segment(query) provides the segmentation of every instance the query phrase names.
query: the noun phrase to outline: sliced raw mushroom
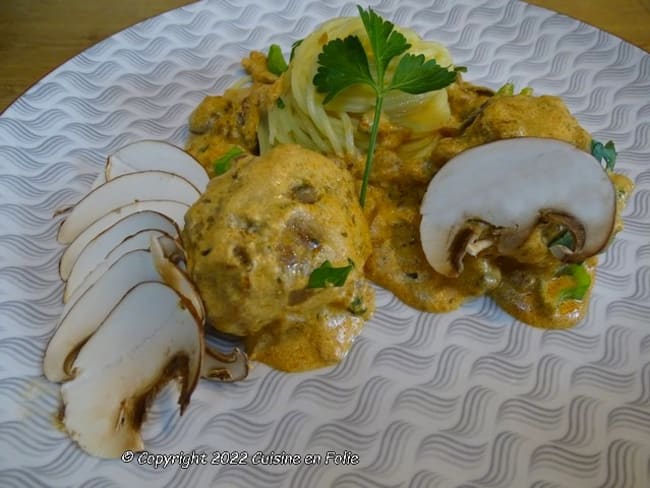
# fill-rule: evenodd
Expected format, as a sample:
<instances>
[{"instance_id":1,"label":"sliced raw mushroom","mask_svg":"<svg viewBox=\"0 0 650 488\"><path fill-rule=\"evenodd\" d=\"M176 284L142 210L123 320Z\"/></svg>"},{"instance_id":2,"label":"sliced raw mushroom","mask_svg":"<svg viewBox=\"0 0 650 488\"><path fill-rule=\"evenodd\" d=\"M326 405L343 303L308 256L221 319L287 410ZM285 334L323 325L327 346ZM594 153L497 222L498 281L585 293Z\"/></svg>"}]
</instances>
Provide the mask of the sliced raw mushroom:
<instances>
[{"instance_id":1,"label":"sliced raw mushroom","mask_svg":"<svg viewBox=\"0 0 650 488\"><path fill-rule=\"evenodd\" d=\"M165 237L174 240L172 236L162 231L151 229L144 229L125 239L109 252L105 260L108 262L113 262L126 253L134 250L141 249L149 250L151 239L157 237Z\"/></svg>"},{"instance_id":2,"label":"sliced raw mushroom","mask_svg":"<svg viewBox=\"0 0 650 488\"><path fill-rule=\"evenodd\" d=\"M200 196L199 190L181 176L162 171L142 171L118 176L88 193L83 199L78 202L60 226L57 238L60 242L66 244L71 242L89 226L105 215L121 207L137 201L160 200L176 200L191 206Z\"/></svg>"},{"instance_id":3,"label":"sliced raw mushroom","mask_svg":"<svg viewBox=\"0 0 650 488\"><path fill-rule=\"evenodd\" d=\"M467 252L477 253L493 245L501 255L512 253L523 243L538 223L546 221L560 221L573 236L576 244L574 249L550 249L553 254L568 262L578 262L603 250L610 238L614 227L616 203L615 189L605 170L591 155L561 141L537 138L518 138L494 142L465 151L448 162L432 179L422 202L420 232L423 249L428 261L437 272L449 276L457 276L463 270L463 258ZM487 227L493 231L488 234L476 231Z\"/></svg>"},{"instance_id":4,"label":"sliced raw mushroom","mask_svg":"<svg viewBox=\"0 0 650 488\"><path fill-rule=\"evenodd\" d=\"M74 362L72 369L74 378L62 386L63 410L62 422L69 435L87 452L98 457L109 458L118 457L126 450L138 451L144 448L140 431L147 409L160 389L171 380L176 380L180 387L178 402L182 415L189 402L200 375L204 347L202 329L189 309L183 306L183 298L163 283L148 282L142 283L130 290L106 318L99 329L84 345Z\"/></svg>"},{"instance_id":5,"label":"sliced raw mushroom","mask_svg":"<svg viewBox=\"0 0 650 488\"><path fill-rule=\"evenodd\" d=\"M78 291L66 305L54 334L46 349L43 366L45 376L52 381L65 381L71 378L71 362L81 346L92 336L113 308L133 286L146 281L161 281L151 253L144 250L137 250L125 254L97 277L93 277L94 282L84 289ZM143 308L135 317L139 318L148 312L148 308ZM102 270L96 270L92 273L98 273ZM139 324L133 324L134 328Z\"/></svg>"},{"instance_id":6,"label":"sliced raw mushroom","mask_svg":"<svg viewBox=\"0 0 650 488\"><path fill-rule=\"evenodd\" d=\"M106 259L107 255L126 238L142 230L149 229L156 229L172 235L178 235L179 231L174 222L162 214L152 211L146 211L128 215L99 234L85 246L78 256L71 270L64 288L63 301L67 301L74 291L91 272Z\"/></svg>"},{"instance_id":7,"label":"sliced raw mushroom","mask_svg":"<svg viewBox=\"0 0 650 488\"><path fill-rule=\"evenodd\" d=\"M166 236L152 238L151 251L157 268L164 282L173 288L191 304L198 316L203 326L205 322L205 309L197 288L186 273L171 257L179 255L183 252L176 241ZM224 382L231 382L243 380L248 376L250 365L247 355L237 348L228 353L224 353L210 347L206 344L201 376L206 379Z\"/></svg>"},{"instance_id":8,"label":"sliced raw mushroom","mask_svg":"<svg viewBox=\"0 0 650 488\"><path fill-rule=\"evenodd\" d=\"M59 262L59 273L64 282L68 277L72 267L80 253L88 244L91 241L104 231L125 217L132 214L147 211L155 211L172 219L181 230L184 225L184 216L190 205L181 202L170 200L150 200L148 201L138 201L121 207L105 215L81 232L65 250Z\"/></svg>"},{"instance_id":9,"label":"sliced raw mushroom","mask_svg":"<svg viewBox=\"0 0 650 488\"><path fill-rule=\"evenodd\" d=\"M177 242L173 239L164 236L151 238L150 245L151 253L156 267L163 281L184 297L191 305L195 314L202 325L204 325L206 315L203 302L196 287L184 270L180 268L178 262L184 254Z\"/></svg>"},{"instance_id":10,"label":"sliced raw mushroom","mask_svg":"<svg viewBox=\"0 0 650 488\"><path fill-rule=\"evenodd\" d=\"M167 142L151 140L142 140L128 145L120 149L108 158L105 170L105 179L110 180L120 175L139 171L156 170L165 171L182 176L194 185L199 191L204 191L209 181L209 177L206 171L196 159L185 151Z\"/></svg>"}]
</instances>

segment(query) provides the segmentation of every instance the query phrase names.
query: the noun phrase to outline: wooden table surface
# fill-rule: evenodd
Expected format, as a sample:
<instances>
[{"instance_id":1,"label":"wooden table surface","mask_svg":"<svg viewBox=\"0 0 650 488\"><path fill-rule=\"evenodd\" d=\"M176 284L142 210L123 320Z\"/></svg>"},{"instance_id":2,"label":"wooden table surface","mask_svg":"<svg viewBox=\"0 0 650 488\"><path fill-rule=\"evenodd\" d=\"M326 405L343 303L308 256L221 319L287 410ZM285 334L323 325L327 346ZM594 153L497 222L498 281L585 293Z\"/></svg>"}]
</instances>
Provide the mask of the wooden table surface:
<instances>
[{"instance_id":1,"label":"wooden table surface","mask_svg":"<svg viewBox=\"0 0 650 488\"><path fill-rule=\"evenodd\" d=\"M0 59L2 63L0 85L0 113L36 81L67 60L90 46L122 29L147 18L191 2L182 0L0 0ZM529 0L530 2L574 17L612 33L646 50L650 51L650 0Z\"/></svg>"}]
</instances>

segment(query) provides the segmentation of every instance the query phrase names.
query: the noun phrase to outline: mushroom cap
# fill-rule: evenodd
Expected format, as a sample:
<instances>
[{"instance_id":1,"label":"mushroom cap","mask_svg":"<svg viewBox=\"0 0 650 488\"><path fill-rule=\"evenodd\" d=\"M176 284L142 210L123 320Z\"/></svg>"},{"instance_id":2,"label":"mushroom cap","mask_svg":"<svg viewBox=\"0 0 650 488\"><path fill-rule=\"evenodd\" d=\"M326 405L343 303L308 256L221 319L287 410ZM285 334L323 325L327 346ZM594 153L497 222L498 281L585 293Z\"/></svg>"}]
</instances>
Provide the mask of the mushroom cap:
<instances>
[{"instance_id":1,"label":"mushroom cap","mask_svg":"<svg viewBox=\"0 0 650 488\"><path fill-rule=\"evenodd\" d=\"M126 450L141 450L143 446L140 430L147 408L154 396L164 384L173 379L179 380L180 390L178 401L182 414L199 379L204 348L202 328L189 308L185 307L183 298L168 286L158 282L145 282L137 285L128 292L106 318L99 329L83 346L72 366L73 379L61 387L64 409L63 423L67 432L86 452L101 457L117 457Z\"/></svg>"},{"instance_id":2,"label":"mushroom cap","mask_svg":"<svg viewBox=\"0 0 650 488\"><path fill-rule=\"evenodd\" d=\"M64 381L71 378L70 361L79 349L98 329L107 316L115 306L132 287L144 281L161 281L152 256L148 250L136 250L127 253L106 269L96 269L89 277L93 282L83 289L79 289L65 306L55 332L46 349L43 366L45 376L51 381ZM143 309L139 314L145 314Z\"/></svg>"},{"instance_id":3,"label":"mushroom cap","mask_svg":"<svg viewBox=\"0 0 650 488\"><path fill-rule=\"evenodd\" d=\"M109 157L106 164L104 175L106 181L113 179L119 175L141 171L154 170L160 170L179 175L186 179L199 190L203 193L209 181L209 176L201 164L189 153L178 147L163 141L151 140L142 140L124 146Z\"/></svg>"},{"instance_id":4,"label":"mushroom cap","mask_svg":"<svg viewBox=\"0 0 650 488\"><path fill-rule=\"evenodd\" d=\"M183 177L168 172L151 170L124 174L110 180L91 191L77 203L60 226L57 236L58 241L65 244L70 243L89 226L105 215L121 207L137 201L160 200L173 200L191 205L199 198L200 194L199 190Z\"/></svg>"},{"instance_id":5,"label":"mushroom cap","mask_svg":"<svg viewBox=\"0 0 650 488\"><path fill-rule=\"evenodd\" d=\"M154 211L166 216L175 222L178 227L182 229L184 222L184 216L189 208L188 204L172 200L148 200L146 201L136 201L115 209L103 216L83 230L66 248L63 253L59 262L59 274L64 281L67 279L74 264L78 256L85 247L91 241L101 233L125 217L132 214L147 211Z\"/></svg>"},{"instance_id":6,"label":"mushroom cap","mask_svg":"<svg viewBox=\"0 0 650 488\"><path fill-rule=\"evenodd\" d=\"M580 237L576 250L564 253L563 260L580 261L599 252L607 245L614 226L616 206L615 189L606 171L591 155L567 143L556 140L526 137L497 141L467 150L448 161L432 179L421 204L422 217L420 227L422 247L428 261L437 272L449 276L457 276L462 270L462 259L468 244L473 242L468 222L483 222L493 227L499 252L507 253L520 245L541 219L561 220L569 231Z\"/></svg>"},{"instance_id":7,"label":"mushroom cap","mask_svg":"<svg viewBox=\"0 0 650 488\"><path fill-rule=\"evenodd\" d=\"M130 214L103 231L90 241L79 254L70 271L64 290L64 301L68 300L76 288L90 272L107 259L108 254L116 247L129 237L143 230L159 230L171 235L179 235L179 229L172 220L162 214L152 211L144 211Z\"/></svg>"}]
</instances>

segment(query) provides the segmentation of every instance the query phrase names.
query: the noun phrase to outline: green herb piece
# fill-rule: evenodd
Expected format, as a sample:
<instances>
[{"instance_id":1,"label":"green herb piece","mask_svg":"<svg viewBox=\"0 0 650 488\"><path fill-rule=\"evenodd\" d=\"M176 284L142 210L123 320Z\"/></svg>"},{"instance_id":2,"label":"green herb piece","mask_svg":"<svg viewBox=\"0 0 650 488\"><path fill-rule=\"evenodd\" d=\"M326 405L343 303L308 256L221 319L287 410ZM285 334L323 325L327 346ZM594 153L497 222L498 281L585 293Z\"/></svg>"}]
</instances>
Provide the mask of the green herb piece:
<instances>
[{"instance_id":1,"label":"green herb piece","mask_svg":"<svg viewBox=\"0 0 650 488\"><path fill-rule=\"evenodd\" d=\"M549 248L558 245L563 246L569 249L574 250L576 245L574 237L572 233L568 231L565 231L549 242L548 246Z\"/></svg>"},{"instance_id":2,"label":"green herb piece","mask_svg":"<svg viewBox=\"0 0 650 488\"><path fill-rule=\"evenodd\" d=\"M302 39L295 41L292 45L292 47L290 55L290 62L293 60L295 53L296 48L303 42L303 39Z\"/></svg>"},{"instance_id":3,"label":"green herb piece","mask_svg":"<svg viewBox=\"0 0 650 488\"><path fill-rule=\"evenodd\" d=\"M456 77L455 73L439 66L434 59L426 61L424 55L419 55L405 54L400 60L390 84L388 90L396 89L411 94L419 94L431 91L431 86L446 86L452 83Z\"/></svg>"},{"instance_id":4,"label":"green herb piece","mask_svg":"<svg viewBox=\"0 0 650 488\"><path fill-rule=\"evenodd\" d=\"M284 109L285 107L285 102L281 99L283 98L279 98L276 100L276 104L279 109Z\"/></svg>"},{"instance_id":5,"label":"green herb piece","mask_svg":"<svg viewBox=\"0 0 650 488\"><path fill-rule=\"evenodd\" d=\"M388 64L396 57L403 55L411 46L403 35L394 29L394 24L383 19L370 8L366 11L358 5L357 7L369 40L375 67L372 75L368 57L359 38L355 36L349 36L344 39L335 39L327 43L318 57L319 66L313 82L319 93L325 94L324 105L330 101L343 90L355 84L364 84L370 86L375 92L374 116L370 134L367 157L359 200L362 208L365 202L369 177L371 172L383 103L385 94L392 90L398 90L413 94L423 93L444 88L455 80L455 71L440 66L433 60L426 61L423 55L406 54L401 58L389 83L384 80Z\"/></svg>"},{"instance_id":6,"label":"green herb piece","mask_svg":"<svg viewBox=\"0 0 650 488\"><path fill-rule=\"evenodd\" d=\"M270 72L274 74L279 76L288 69L288 67L281 50L280 46L276 44L272 44L269 49L267 57L267 67Z\"/></svg>"},{"instance_id":7,"label":"green herb piece","mask_svg":"<svg viewBox=\"0 0 650 488\"><path fill-rule=\"evenodd\" d=\"M467 72L468 68L465 66L458 66L454 67L454 72L459 73L463 73Z\"/></svg>"},{"instance_id":8,"label":"green herb piece","mask_svg":"<svg viewBox=\"0 0 650 488\"><path fill-rule=\"evenodd\" d=\"M520 91L520 95L528 96L532 96L534 91L532 87L525 87Z\"/></svg>"},{"instance_id":9,"label":"green herb piece","mask_svg":"<svg viewBox=\"0 0 650 488\"><path fill-rule=\"evenodd\" d=\"M216 175L221 175L227 172L231 167L232 161L237 157L241 155L245 152L241 147L235 146L230 149L224 154L220 157L214 162L214 170Z\"/></svg>"},{"instance_id":10,"label":"green herb piece","mask_svg":"<svg viewBox=\"0 0 650 488\"><path fill-rule=\"evenodd\" d=\"M605 169L609 171L613 171L616 161L617 153L614 142L610 140L604 145L600 142L596 140L591 140L591 154L600 162L605 161Z\"/></svg>"},{"instance_id":11,"label":"green herb piece","mask_svg":"<svg viewBox=\"0 0 650 488\"><path fill-rule=\"evenodd\" d=\"M357 36L349 36L344 39L335 39L327 43L324 47L318 58L319 67L313 80L318 92L327 93L323 103L327 103L342 90L354 84L366 84L376 89L374 80L371 75L367 57L361 42Z\"/></svg>"},{"instance_id":12,"label":"green herb piece","mask_svg":"<svg viewBox=\"0 0 650 488\"><path fill-rule=\"evenodd\" d=\"M510 96L514 95L514 85L512 82L508 82L498 89L495 95L506 96Z\"/></svg>"},{"instance_id":13,"label":"green herb piece","mask_svg":"<svg viewBox=\"0 0 650 488\"><path fill-rule=\"evenodd\" d=\"M558 301L575 300L582 300L585 296L591 284L591 277L583 264L569 264L571 265L564 266L558 271L557 276L568 275L572 276L575 282L575 286L561 290L558 296Z\"/></svg>"},{"instance_id":14,"label":"green herb piece","mask_svg":"<svg viewBox=\"0 0 650 488\"><path fill-rule=\"evenodd\" d=\"M357 316L365 314L367 312L367 308L364 305L362 298L357 296L352 301L348 309L353 315L357 315Z\"/></svg>"},{"instance_id":15,"label":"green herb piece","mask_svg":"<svg viewBox=\"0 0 650 488\"><path fill-rule=\"evenodd\" d=\"M349 274L354 267L352 260L348 259L348 265L341 267L333 267L329 260L327 260L319 267L313 270L309 278L307 288L315 288L338 287L343 286Z\"/></svg>"}]
</instances>

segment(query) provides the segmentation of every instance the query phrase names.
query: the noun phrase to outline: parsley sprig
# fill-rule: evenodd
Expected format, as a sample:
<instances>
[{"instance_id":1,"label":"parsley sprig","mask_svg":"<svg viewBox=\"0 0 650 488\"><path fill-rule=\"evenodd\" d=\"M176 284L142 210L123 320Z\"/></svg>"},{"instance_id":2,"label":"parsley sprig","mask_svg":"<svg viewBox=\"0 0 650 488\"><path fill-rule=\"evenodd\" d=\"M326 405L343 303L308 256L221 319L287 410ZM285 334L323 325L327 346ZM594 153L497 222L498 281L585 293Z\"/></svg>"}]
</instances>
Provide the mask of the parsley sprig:
<instances>
[{"instance_id":1,"label":"parsley sprig","mask_svg":"<svg viewBox=\"0 0 650 488\"><path fill-rule=\"evenodd\" d=\"M358 36L349 36L344 39L334 39L325 44L318 58L319 67L313 80L318 92L326 94L323 103L326 104L342 91L352 85L363 84L370 86L375 92L374 118L370 134L366 163L359 200L362 207L365 203L369 177L371 173L381 114L385 95L392 90L398 90L411 94L419 94L444 88L456 79L456 71L439 66L434 59L426 60L424 56L406 53L411 46L403 35L395 29L394 24L382 18L371 9L365 10L361 7L357 7L369 40L371 50L375 61L373 75L366 52ZM402 56L395 69L391 81L385 80L388 64L397 56Z\"/></svg>"}]
</instances>

